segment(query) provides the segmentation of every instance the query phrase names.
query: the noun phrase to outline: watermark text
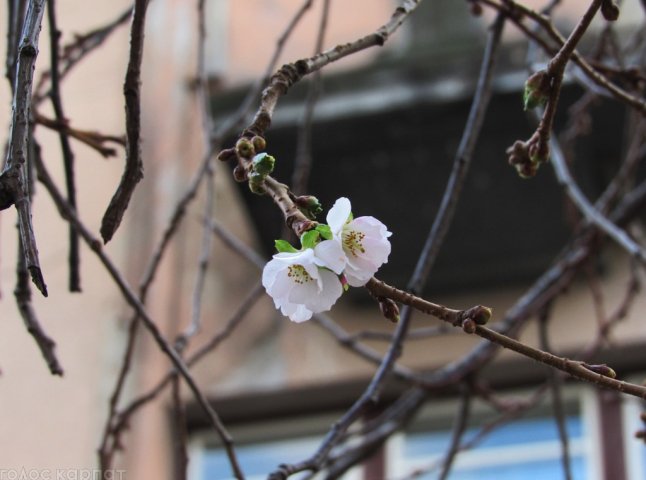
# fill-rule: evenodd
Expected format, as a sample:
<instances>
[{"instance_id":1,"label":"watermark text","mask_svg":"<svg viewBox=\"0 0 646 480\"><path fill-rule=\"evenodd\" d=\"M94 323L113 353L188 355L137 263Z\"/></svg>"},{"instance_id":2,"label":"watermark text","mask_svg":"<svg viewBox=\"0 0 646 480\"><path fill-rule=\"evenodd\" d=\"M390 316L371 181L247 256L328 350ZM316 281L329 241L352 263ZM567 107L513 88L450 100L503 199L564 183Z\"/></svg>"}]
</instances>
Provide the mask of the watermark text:
<instances>
[{"instance_id":1,"label":"watermark text","mask_svg":"<svg viewBox=\"0 0 646 480\"><path fill-rule=\"evenodd\" d=\"M126 470L115 470L113 469L104 471L97 469L38 469L22 468L6 469L0 468L0 480L127 480L126 474Z\"/></svg>"}]
</instances>

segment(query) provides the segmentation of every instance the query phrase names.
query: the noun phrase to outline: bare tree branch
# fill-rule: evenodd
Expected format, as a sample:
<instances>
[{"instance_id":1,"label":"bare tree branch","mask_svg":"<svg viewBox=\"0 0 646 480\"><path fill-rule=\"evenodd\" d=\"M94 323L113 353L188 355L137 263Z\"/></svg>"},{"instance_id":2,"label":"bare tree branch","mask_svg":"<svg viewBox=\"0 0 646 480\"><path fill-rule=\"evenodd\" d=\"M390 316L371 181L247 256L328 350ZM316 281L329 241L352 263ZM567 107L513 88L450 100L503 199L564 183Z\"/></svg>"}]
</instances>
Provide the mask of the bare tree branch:
<instances>
[{"instance_id":1,"label":"bare tree branch","mask_svg":"<svg viewBox=\"0 0 646 480\"><path fill-rule=\"evenodd\" d=\"M130 55L124 85L124 93L126 109L126 162L122 178L118 187L108 206L103 218L101 228L101 234L105 244L111 239L121 222L137 183L143 178L143 163L141 157L140 137L141 133L140 88L140 72L143 55L144 31L146 12L149 0L135 0L132 18Z\"/></svg>"}]
</instances>

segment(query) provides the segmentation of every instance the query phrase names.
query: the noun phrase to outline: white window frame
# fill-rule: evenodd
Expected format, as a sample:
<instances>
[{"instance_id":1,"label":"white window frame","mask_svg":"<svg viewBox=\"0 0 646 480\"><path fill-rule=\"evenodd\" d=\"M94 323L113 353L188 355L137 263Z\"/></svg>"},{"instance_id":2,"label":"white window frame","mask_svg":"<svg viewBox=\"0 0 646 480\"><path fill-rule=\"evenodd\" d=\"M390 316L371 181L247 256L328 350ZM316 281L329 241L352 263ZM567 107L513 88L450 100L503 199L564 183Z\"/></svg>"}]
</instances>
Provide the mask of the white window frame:
<instances>
[{"instance_id":1,"label":"white window frame","mask_svg":"<svg viewBox=\"0 0 646 480\"><path fill-rule=\"evenodd\" d=\"M634 419L639 419L642 412L646 410L646 403L638 398L631 396L622 396L621 410L622 426L626 472L627 478L632 479L638 479L643 478L646 474L646 446L643 441L634 437L634 434L637 430L646 428L646 424L636 424ZM640 384L643 382L643 376L629 379L630 382Z\"/></svg>"}]
</instances>

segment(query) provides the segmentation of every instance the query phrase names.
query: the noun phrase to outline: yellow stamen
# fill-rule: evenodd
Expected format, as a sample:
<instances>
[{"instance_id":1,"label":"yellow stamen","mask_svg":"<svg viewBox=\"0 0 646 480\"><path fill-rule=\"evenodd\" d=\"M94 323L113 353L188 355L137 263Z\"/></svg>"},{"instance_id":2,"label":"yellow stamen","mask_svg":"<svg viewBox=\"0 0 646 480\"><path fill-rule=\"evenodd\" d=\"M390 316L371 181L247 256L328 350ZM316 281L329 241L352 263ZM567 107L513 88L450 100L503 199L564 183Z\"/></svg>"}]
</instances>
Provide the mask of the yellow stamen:
<instances>
[{"instance_id":1,"label":"yellow stamen","mask_svg":"<svg viewBox=\"0 0 646 480\"><path fill-rule=\"evenodd\" d=\"M287 275L293 281L298 284L304 284L308 282L313 280L312 278L305 269L302 265L296 264L288 266L288 271Z\"/></svg>"},{"instance_id":2,"label":"yellow stamen","mask_svg":"<svg viewBox=\"0 0 646 480\"><path fill-rule=\"evenodd\" d=\"M362 242L365 237L364 233L357 231L352 230L343 233L343 241L344 249L349 252L355 257L359 256L356 252L365 253L365 249L363 246Z\"/></svg>"}]
</instances>

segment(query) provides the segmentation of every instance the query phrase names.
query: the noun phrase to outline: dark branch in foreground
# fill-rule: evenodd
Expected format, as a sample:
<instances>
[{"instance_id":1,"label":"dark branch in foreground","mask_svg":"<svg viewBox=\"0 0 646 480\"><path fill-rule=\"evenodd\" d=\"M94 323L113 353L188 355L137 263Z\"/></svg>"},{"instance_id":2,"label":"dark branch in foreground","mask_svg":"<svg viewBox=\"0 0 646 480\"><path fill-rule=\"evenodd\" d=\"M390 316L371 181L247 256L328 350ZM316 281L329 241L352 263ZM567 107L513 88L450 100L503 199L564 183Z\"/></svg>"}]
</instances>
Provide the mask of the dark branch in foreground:
<instances>
[{"instance_id":1,"label":"dark branch in foreground","mask_svg":"<svg viewBox=\"0 0 646 480\"><path fill-rule=\"evenodd\" d=\"M30 274L32 281L43 295L47 297L47 289L39 263L38 252L31 216L31 206L28 189L27 156L29 149L29 130L34 67L38 51L38 41L44 10L45 0L31 0L28 5L22 36L19 44L13 94L13 112L11 123L8 153L4 170L0 176L0 209L5 209L12 205L17 208L21 242L24 253L26 267Z\"/></svg>"},{"instance_id":2,"label":"dark branch in foreground","mask_svg":"<svg viewBox=\"0 0 646 480\"><path fill-rule=\"evenodd\" d=\"M101 235L105 243L110 241L120 224L131 198L137 183L143 178L143 163L141 157L140 137L141 133L140 84L141 65L143 56L145 18L148 0L136 0L134 6L131 30L131 44L129 61L123 88L126 108L126 163L122 177L115 193L110 202L102 220L101 229Z\"/></svg>"}]
</instances>

